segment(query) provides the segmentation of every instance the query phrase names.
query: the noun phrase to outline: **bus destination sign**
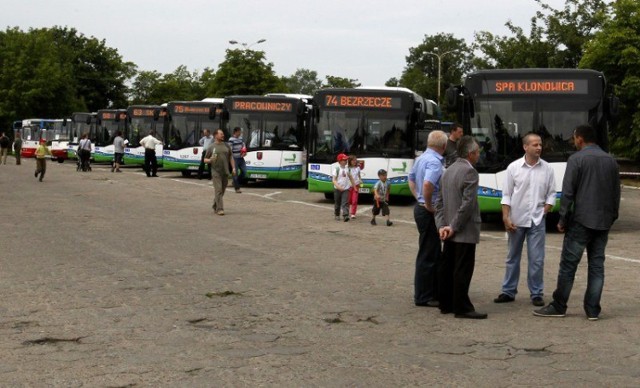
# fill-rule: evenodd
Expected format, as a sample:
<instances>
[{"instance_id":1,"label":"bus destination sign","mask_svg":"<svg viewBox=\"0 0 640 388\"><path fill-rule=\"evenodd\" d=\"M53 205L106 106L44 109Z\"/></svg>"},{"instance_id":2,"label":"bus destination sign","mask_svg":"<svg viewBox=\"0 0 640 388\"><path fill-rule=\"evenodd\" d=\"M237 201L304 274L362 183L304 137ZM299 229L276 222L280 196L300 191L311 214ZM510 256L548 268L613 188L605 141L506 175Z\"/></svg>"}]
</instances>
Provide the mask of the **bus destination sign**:
<instances>
[{"instance_id":1,"label":"bus destination sign","mask_svg":"<svg viewBox=\"0 0 640 388\"><path fill-rule=\"evenodd\" d=\"M397 109L401 108L401 103L402 101L400 97L380 96L361 96L339 95L329 95L331 94L325 96L325 105L328 107L364 108L383 109Z\"/></svg>"},{"instance_id":2,"label":"bus destination sign","mask_svg":"<svg viewBox=\"0 0 640 388\"><path fill-rule=\"evenodd\" d=\"M488 80L483 86L484 92L490 95L513 94L588 94L588 80L582 79L569 79L561 80L555 79L551 80L547 79L541 79L539 80Z\"/></svg>"},{"instance_id":3,"label":"bus destination sign","mask_svg":"<svg viewBox=\"0 0 640 388\"><path fill-rule=\"evenodd\" d=\"M197 106L180 104L176 104L173 108L174 113L187 114L193 114L208 115L210 111L210 106Z\"/></svg>"},{"instance_id":4,"label":"bus destination sign","mask_svg":"<svg viewBox=\"0 0 640 388\"><path fill-rule=\"evenodd\" d=\"M234 100L232 107L233 110L246 111L254 111L277 112L292 112L294 107L291 102L258 101Z\"/></svg>"},{"instance_id":5,"label":"bus destination sign","mask_svg":"<svg viewBox=\"0 0 640 388\"><path fill-rule=\"evenodd\" d=\"M101 112L101 119L104 120L113 120L116 118L116 114L111 112Z\"/></svg>"},{"instance_id":6,"label":"bus destination sign","mask_svg":"<svg viewBox=\"0 0 640 388\"><path fill-rule=\"evenodd\" d=\"M155 109L149 108L137 108L132 110L132 115L135 117L153 117L154 115Z\"/></svg>"}]
</instances>

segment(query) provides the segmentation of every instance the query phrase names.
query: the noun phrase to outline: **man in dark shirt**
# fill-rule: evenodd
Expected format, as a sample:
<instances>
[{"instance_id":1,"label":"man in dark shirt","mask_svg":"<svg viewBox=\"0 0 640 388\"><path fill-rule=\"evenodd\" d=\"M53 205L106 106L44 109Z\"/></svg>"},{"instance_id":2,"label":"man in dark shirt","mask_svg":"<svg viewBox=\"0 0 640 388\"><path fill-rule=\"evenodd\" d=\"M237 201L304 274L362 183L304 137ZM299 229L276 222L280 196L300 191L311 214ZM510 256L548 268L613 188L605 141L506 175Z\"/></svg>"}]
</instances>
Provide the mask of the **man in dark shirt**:
<instances>
[{"instance_id":1,"label":"man in dark shirt","mask_svg":"<svg viewBox=\"0 0 640 388\"><path fill-rule=\"evenodd\" d=\"M456 159L458 158L457 147L459 139L464 135L462 125L455 123L451 128L450 133L448 137L446 148L444 156L445 156L445 167L448 167L455 162Z\"/></svg>"},{"instance_id":2,"label":"man in dark shirt","mask_svg":"<svg viewBox=\"0 0 640 388\"><path fill-rule=\"evenodd\" d=\"M534 311L534 315L548 317L564 317L578 264L586 247L588 260L588 275L584 301L584 310L588 319L593 321L597 320L601 311L600 301L604 282L605 249L610 228L618 216L621 192L618 166L614 158L596 145L596 136L593 127L585 125L576 128L573 135L575 144L578 151L568 159L563 184L560 205L558 231L565 233L556 289L553 294L553 301L548 306Z\"/></svg>"}]
</instances>

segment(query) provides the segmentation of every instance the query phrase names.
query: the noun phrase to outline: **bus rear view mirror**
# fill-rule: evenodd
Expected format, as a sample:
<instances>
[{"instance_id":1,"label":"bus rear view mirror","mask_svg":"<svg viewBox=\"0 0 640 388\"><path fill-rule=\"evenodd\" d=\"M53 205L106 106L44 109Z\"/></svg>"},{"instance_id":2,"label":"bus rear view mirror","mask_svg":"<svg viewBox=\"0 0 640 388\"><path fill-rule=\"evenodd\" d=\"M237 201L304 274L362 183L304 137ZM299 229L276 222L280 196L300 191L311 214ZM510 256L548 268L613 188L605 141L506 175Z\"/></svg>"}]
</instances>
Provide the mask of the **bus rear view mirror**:
<instances>
[{"instance_id":1,"label":"bus rear view mirror","mask_svg":"<svg viewBox=\"0 0 640 388\"><path fill-rule=\"evenodd\" d=\"M86 121L85 119L86 124L91 124L92 117L91 116L87 116Z\"/></svg>"},{"instance_id":2,"label":"bus rear view mirror","mask_svg":"<svg viewBox=\"0 0 640 388\"><path fill-rule=\"evenodd\" d=\"M160 110L158 109L154 109L153 116L154 121L157 121L159 118L160 114Z\"/></svg>"},{"instance_id":3,"label":"bus rear view mirror","mask_svg":"<svg viewBox=\"0 0 640 388\"><path fill-rule=\"evenodd\" d=\"M458 88L454 86L451 86L445 90L445 96L448 108L452 110L456 108L457 106L458 92Z\"/></svg>"},{"instance_id":4,"label":"bus rear view mirror","mask_svg":"<svg viewBox=\"0 0 640 388\"><path fill-rule=\"evenodd\" d=\"M619 116L620 102L618 97L613 95L609 97L608 102L608 109L610 118L615 119Z\"/></svg>"},{"instance_id":5,"label":"bus rear view mirror","mask_svg":"<svg viewBox=\"0 0 640 388\"><path fill-rule=\"evenodd\" d=\"M62 123L63 127L66 127L67 123L67 118L64 118Z\"/></svg>"},{"instance_id":6,"label":"bus rear view mirror","mask_svg":"<svg viewBox=\"0 0 640 388\"><path fill-rule=\"evenodd\" d=\"M216 115L216 108L215 106L211 106L209 109L208 118L211 120L215 119Z\"/></svg>"}]
</instances>

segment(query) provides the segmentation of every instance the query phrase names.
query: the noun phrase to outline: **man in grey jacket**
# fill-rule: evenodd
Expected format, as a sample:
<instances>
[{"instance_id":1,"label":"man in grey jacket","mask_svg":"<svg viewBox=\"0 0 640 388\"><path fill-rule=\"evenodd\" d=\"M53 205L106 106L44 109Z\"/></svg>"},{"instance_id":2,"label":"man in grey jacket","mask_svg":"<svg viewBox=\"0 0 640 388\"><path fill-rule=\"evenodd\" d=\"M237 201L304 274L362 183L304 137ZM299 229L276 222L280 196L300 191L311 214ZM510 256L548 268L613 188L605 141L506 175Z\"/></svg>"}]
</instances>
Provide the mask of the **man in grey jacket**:
<instances>
[{"instance_id":1,"label":"man in grey jacket","mask_svg":"<svg viewBox=\"0 0 640 388\"><path fill-rule=\"evenodd\" d=\"M586 124L576 128L573 135L575 146L579 150L568 159L562 189L559 214L560 218L557 228L561 233L565 232L556 289L553 294L553 301L545 307L534 311L534 315L545 317L564 317L567 309L567 304L573 284L577 268L586 247L588 262L588 275L583 307L588 319L593 321L598 320L601 309L600 301L604 282L604 270L605 252L609 230L618 216L621 192L618 166L614 158L596 145L596 135L594 129Z\"/></svg>"},{"instance_id":2,"label":"man in grey jacket","mask_svg":"<svg viewBox=\"0 0 640 388\"><path fill-rule=\"evenodd\" d=\"M469 298L468 293L475 264L475 254L476 246L479 242L481 220L477 198L477 193L479 182L479 176L474 167L480 156L479 144L470 136L464 136L458 141L458 159L444 172L441 182L441 195L437 198L436 209L436 221L441 239L444 240L443 259L440 268L439 288L440 308L442 314L454 313L456 318L479 319L487 319L487 314L477 312Z\"/></svg>"}]
</instances>

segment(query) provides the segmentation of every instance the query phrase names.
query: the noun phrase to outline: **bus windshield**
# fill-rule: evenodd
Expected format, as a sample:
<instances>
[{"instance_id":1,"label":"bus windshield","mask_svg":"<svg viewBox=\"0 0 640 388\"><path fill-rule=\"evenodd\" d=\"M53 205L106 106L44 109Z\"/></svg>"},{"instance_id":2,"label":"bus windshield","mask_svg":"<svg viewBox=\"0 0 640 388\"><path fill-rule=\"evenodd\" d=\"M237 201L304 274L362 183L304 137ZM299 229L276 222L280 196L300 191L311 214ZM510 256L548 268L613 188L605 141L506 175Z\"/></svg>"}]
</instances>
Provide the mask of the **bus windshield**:
<instances>
[{"instance_id":1,"label":"bus windshield","mask_svg":"<svg viewBox=\"0 0 640 388\"><path fill-rule=\"evenodd\" d=\"M521 157L524 153L522 142L523 136L530 132L540 135L543 141L543 150L542 157L548 161L564 161L574 150L572 139L572 134L575 127L581 124L590 122L590 117L596 114L599 102L595 100L574 98L570 99L521 98L515 99L491 99L475 97L475 115L471 121L471 131L481 147L481 156L478 162L478 169L487 171L503 169L505 162Z\"/></svg>"},{"instance_id":2,"label":"bus windshield","mask_svg":"<svg viewBox=\"0 0 640 388\"><path fill-rule=\"evenodd\" d=\"M297 118L294 114L284 115L253 113L233 112L230 118L229 125L230 129L240 127L246 143L249 150L261 148L282 149L303 149L303 143L302 125L298 123Z\"/></svg>"},{"instance_id":3,"label":"bus windshield","mask_svg":"<svg viewBox=\"0 0 640 388\"><path fill-rule=\"evenodd\" d=\"M356 153L361 156L372 155L379 155L387 157L413 157L413 152L407 128L408 122L406 114L402 112L346 111L336 111L326 110L321 113L321 117L318 126L316 144L316 157L331 157L336 153Z\"/></svg>"},{"instance_id":4,"label":"bus windshield","mask_svg":"<svg viewBox=\"0 0 640 388\"><path fill-rule=\"evenodd\" d=\"M155 137L162 141L162 130L158 130L162 128L162 118L157 121L151 116L141 116L139 117L132 117L130 125L128 132L128 137L127 139L132 146L137 146L142 138L147 136L151 130L155 130Z\"/></svg>"},{"instance_id":5,"label":"bus windshield","mask_svg":"<svg viewBox=\"0 0 640 388\"><path fill-rule=\"evenodd\" d=\"M205 129L209 129L212 134L215 129L218 129L219 125L217 121L209 119L207 115L181 115L174 113L171 118L168 139L168 143L164 148L171 150L178 150L183 148L199 146L199 141L202 135L202 131Z\"/></svg>"}]
</instances>

